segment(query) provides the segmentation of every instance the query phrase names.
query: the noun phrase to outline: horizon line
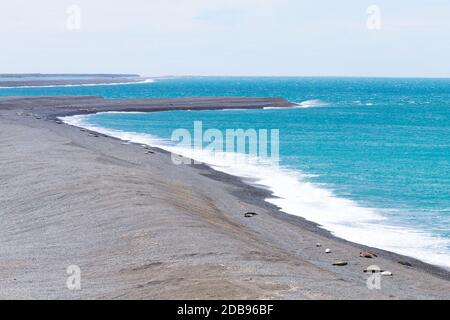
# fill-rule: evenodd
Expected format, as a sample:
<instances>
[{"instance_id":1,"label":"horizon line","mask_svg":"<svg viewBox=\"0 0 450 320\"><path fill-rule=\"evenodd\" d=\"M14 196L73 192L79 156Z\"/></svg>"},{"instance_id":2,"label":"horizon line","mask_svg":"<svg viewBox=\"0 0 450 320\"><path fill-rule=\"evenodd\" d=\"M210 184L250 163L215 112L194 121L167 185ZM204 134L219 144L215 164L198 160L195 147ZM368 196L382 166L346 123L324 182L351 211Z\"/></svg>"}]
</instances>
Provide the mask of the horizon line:
<instances>
[{"instance_id":1,"label":"horizon line","mask_svg":"<svg viewBox=\"0 0 450 320\"><path fill-rule=\"evenodd\" d=\"M208 75L189 74L183 75L142 75L138 73L111 73L107 72L89 73L84 72L76 73L63 72L59 73L50 72L52 73L33 72L13 73L10 72L6 73L0 73L0 77L27 76L107 76L139 77L144 78L181 78L186 77L209 78L215 77L218 78L271 78L368 78L391 79L450 79L450 76L400 76L386 75L388 76L378 75L374 76L368 75L216 75L212 74Z\"/></svg>"}]
</instances>

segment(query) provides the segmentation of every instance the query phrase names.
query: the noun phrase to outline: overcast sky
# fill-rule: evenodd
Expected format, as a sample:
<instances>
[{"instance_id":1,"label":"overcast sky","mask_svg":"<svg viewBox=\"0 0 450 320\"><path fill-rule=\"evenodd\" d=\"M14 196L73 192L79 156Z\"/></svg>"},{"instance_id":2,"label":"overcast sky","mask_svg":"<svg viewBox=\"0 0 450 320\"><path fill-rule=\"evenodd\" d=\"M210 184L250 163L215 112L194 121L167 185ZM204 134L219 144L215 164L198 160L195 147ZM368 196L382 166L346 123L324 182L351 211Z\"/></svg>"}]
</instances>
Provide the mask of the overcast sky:
<instances>
[{"instance_id":1,"label":"overcast sky","mask_svg":"<svg viewBox=\"0 0 450 320\"><path fill-rule=\"evenodd\" d=\"M0 72L85 73L137 73L150 76L173 75L278 75L301 76L399 76L450 77L450 0L387 0L377 1L355 0L316 0L312 1L290 0L132 0L122 1L100 0L0 0L0 31L1 35ZM80 9L79 30L77 8Z\"/></svg>"}]
</instances>

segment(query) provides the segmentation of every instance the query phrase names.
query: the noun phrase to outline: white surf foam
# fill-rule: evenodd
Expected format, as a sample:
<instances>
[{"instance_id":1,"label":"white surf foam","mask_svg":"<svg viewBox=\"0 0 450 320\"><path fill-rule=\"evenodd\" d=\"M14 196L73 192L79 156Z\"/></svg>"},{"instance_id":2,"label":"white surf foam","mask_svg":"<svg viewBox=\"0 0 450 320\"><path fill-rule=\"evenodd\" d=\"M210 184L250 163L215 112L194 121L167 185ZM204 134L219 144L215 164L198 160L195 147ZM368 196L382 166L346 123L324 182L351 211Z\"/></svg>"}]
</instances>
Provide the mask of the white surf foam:
<instances>
[{"instance_id":1,"label":"white surf foam","mask_svg":"<svg viewBox=\"0 0 450 320\"><path fill-rule=\"evenodd\" d=\"M274 110L285 109L287 110L291 108L281 107L263 107L264 110Z\"/></svg>"},{"instance_id":2,"label":"white surf foam","mask_svg":"<svg viewBox=\"0 0 450 320\"><path fill-rule=\"evenodd\" d=\"M318 99L311 99L313 100L308 100L298 103L294 103L295 106L290 108L282 107L265 107L262 109L267 110L272 110L283 109L288 110L293 108L302 109L306 108L323 107L328 106L329 104Z\"/></svg>"},{"instance_id":3,"label":"white surf foam","mask_svg":"<svg viewBox=\"0 0 450 320\"><path fill-rule=\"evenodd\" d=\"M297 171L279 167L273 163L251 158L243 154L225 153L212 157L208 151L202 150L194 150L173 145L169 141L158 138L148 134L119 131L90 125L87 120L89 116L83 115L60 118L65 123L95 131L131 142L159 147L166 150L210 165L213 169L243 178L255 185L262 186L273 192L273 197L265 200L277 206L285 213L302 217L310 221L317 223L323 228L328 230L338 237L354 242L394 252L419 259L425 262L441 266L450 270L450 241L416 229L390 225L388 219L381 214L378 209L363 207L351 200L337 197L333 192L308 181L309 176Z\"/></svg>"},{"instance_id":4,"label":"white surf foam","mask_svg":"<svg viewBox=\"0 0 450 320\"><path fill-rule=\"evenodd\" d=\"M133 82L128 82L106 83L96 83L88 84L90 83L82 84L77 84L55 85L41 85L25 86L3 87L0 86L0 89L5 89L26 88L48 88L69 87L79 87L100 86L107 86L122 85L137 84L152 83L156 81L153 79L145 79L145 80Z\"/></svg>"},{"instance_id":5,"label":"white surf foam","mask_svg":"<svg viewBox=\"0 0 450 320\"><path fill-rule=\"evenodd\" d=\"M323 107L328 105L329 104L318 99L311 99L313 100L308 100L298 103L296 103L297 106L301 108L306 108L319 107Z\"/></svg>"}]
</instances>

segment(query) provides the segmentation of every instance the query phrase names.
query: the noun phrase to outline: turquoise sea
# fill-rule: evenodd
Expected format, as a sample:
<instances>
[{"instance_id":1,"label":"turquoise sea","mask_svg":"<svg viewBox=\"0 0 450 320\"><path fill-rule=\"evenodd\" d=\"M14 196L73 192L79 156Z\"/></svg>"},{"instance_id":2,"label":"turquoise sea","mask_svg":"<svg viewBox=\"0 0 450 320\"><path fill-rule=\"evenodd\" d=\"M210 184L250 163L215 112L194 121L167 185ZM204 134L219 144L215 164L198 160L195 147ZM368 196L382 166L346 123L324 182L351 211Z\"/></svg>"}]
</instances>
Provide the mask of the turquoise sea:
<instances>
[{"instance_id":1,"label":"turquoise sea","mask_svg":"<svg viewBox=\"0 0 450 320\"><path fill-rule=\"evenodd\" d=\"M15 95L102 95L107 98L205 96L242 96L283 97L298 104L292 109L239 110L227 111L176 111L153 113L107 113L85 116L77 116L66 120L71 123L89 127L129 140L157 145L177 151L170 139L172 132L178 128L193 129L194 121L202 120L204 129L213 128L223 131L227 129L280 129L280 166L269 163L240 165L223 159L219 162L200 153L195 155L219 170L237 175L270 189L279 198L267 199L288 213L301 216L318 223L338 236L357 242L416 257L424 261L450 268L450 79L316 78L243 78L185 77L157 79L152 83L122 85L0 89L0 96Z\"/></svg>"}]
</instances>

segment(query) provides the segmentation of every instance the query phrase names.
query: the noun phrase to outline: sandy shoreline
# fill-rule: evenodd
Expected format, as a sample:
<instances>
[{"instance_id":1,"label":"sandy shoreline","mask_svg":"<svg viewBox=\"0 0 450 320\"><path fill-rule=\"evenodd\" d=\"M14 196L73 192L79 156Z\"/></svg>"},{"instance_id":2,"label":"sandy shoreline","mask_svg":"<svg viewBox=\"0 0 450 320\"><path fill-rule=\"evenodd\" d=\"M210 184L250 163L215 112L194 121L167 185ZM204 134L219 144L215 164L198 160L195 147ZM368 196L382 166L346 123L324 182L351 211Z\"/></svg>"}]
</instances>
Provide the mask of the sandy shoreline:
<instances>
[{"instance_id":1,"label":"sandy shoreline","mask_svg":"<svg viewBox=\"0 0 450 320\"><path fill-rule=\"evenodd\" d=\"M1 298L64 298L85 299L108 298L136 299L214 298L359 299L450 299L450 272L406 257L376 249L368 249L379 256L375 259L359 258L359 252L368 248L333 237L330 233L301 218L284 214L265 201L268 192L245 184L235 177L217 172L206 166L174 166L168 153L158 149L151 149L152 153L136 144L123 144L120 140L93 134L54 121L59 116L106 111L154 111L188 109L258 108L269 106L286 107L292 105L282 99L242 98L212 98L107 100L97 97L42 97L38 98L0 98L0 153L2 193L0 197L0 257ZM369 290L366 285L367 274L362 271L373 263L393 272L393 277L382 276L381 290ZM66 288L66 267L75 264L82 269L82 291L71 291ZM341 267L331 265L337 261L346 261L349 265ZM259 213L251 219L243 216L249 211ZM332 248L332 254L324 254L325 248ZM400 265L399 261L408 262L411 266Z\"/></svg>"}]
</instances>

